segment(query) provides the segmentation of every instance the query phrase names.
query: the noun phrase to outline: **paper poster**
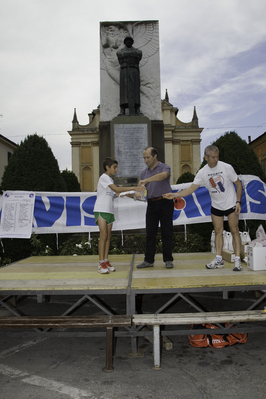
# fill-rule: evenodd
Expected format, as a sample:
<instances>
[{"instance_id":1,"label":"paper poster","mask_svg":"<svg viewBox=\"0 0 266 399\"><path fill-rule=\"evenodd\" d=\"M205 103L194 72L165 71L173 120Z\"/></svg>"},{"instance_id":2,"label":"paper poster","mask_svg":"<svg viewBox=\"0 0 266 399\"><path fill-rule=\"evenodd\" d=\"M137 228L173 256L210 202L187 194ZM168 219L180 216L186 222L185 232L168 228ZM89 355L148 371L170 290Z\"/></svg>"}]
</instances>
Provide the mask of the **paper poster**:
<instances>
[{"instance_id":1,"label":"paper poster","mask_svg":"<svg viewBox=\"0 0 266 399\"><path fill-rule=\"evenodd\" d=\"M13 191L6 191L3 195L2 208L0 230L0 238L31 238L34 206L35 200L35 193L31 192Z\"/></svg>"}]
</instances>

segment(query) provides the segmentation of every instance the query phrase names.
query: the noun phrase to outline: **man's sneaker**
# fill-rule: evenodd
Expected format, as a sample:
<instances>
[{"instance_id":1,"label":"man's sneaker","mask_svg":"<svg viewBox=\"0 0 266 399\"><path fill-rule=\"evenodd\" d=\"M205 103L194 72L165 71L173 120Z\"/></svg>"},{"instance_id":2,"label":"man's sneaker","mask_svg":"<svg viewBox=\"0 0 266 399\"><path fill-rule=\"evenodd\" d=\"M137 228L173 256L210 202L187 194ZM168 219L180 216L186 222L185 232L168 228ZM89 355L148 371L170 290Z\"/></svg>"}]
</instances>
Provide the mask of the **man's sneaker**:
<instances>
[{"instance_id":1,"label":"man's sneaker","mask_svg":"<svg viewBox=\"0 0 266 399\"><path fill-rule=\"evenodd\" d=\"M112 266L109 262L110 261L106 261L105 263L107 267L109 272L115 272L116 271L115 267Z\"/></svg>"},{"instance_id":2,"label":"man's sneaker","mask_svg":"<svg viewBox=\"0 0 266 399\"><path fill-rule=\"evenodd\" d=\"M101 274L109 274L109 271L107 266L105 262L102 262L98 267L98 272Z\"/></svg>"},{"instance_id":3,"label":"man's sneaker","mask_svg":"<svg viewBox=\"0 0 266 399\"><path fill-rule=\"evenodd\" d=\"M235 259L234 264L233 272L234 271L242 271L242 267L241 260L239 259Z\"/></svg>"},{"instance_id":4,"label":"man's sneaker","mask_svg":"<svg viewBox=\"0 0 266 399\"><path fill-rule=\"evenodd\" d=\"M224 267L224 263L222 259L221 261L216 258L211 262L212 263L206 264L206 268L209 269L222 268Z\"/></svg>"},{"instance_id":5,"label":"man's sneaker","mask_svg":"<svg viewBox=\"0 0 266 399\"><path fill-rule=\"evenodd\" d=\"M144 260L141 264L137 265L137 268L142 268L153 267L154 265L154 263L149 263L145 261Z\"/></svg>"},{"instance_id":6,"label":"man's sneaker","mask_svg":"<svg viewBox=\"0 0 266 399\"><path fill-rule=\"evenodd\" d=\"M172 261L166 261L165 263L165 267L168 269L175 267L174 266Z\"/></svg>"}]
</instances>

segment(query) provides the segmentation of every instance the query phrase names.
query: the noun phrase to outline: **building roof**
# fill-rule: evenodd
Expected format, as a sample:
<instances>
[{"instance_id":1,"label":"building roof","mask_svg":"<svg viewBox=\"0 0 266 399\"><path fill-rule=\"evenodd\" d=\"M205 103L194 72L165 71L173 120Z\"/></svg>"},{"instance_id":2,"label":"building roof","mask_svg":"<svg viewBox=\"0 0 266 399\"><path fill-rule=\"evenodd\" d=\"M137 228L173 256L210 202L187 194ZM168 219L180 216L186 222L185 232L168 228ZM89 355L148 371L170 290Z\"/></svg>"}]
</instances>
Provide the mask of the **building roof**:
<instances>
[{"instance_id":1,"label":"building roof","mask_svg":"<svg viewBox=\"0 0 266 399\"><path fill-rule=\"evenodd\" d=\"M260 140L265 141L262 139L265 139L266 141L266 132L263 133L263 134L259 136L255 139L251 141L249 141L249 144L257 144L257 142L262 141Z\"/></svg>"},{"instance_id":2,"label":"building roof","mask_svg":"<svg viewBox=\"0 0 266 399\"><path fill-rule=\"evenodd\" d=\"M0 134L0 140L4 141L10 144L15 147L17 146L17 144L7 138Z\"/></svg>"}]
</instances>

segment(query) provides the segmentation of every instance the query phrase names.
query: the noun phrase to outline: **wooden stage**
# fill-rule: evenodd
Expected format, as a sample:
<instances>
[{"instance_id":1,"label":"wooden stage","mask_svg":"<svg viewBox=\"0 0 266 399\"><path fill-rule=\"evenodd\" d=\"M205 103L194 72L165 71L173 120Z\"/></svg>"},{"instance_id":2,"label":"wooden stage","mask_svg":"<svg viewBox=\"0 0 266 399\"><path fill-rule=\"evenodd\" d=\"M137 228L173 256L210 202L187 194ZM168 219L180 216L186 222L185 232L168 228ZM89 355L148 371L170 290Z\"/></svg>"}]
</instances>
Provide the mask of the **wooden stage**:
<instances>
[{"instance_id":1,"label":"wooden stage","mask_svg":"<svg viewBox=\"0 0 266 399\"><path fill-rule=\"evenodd\" d=\"M181 300L189 306L191 312L202 312L207 310L192 296L201 293L220 292L223 299L228 299L231 292L241 291L266 291L266 271L251 271L243 262L243 272L233 272L233 264L225 262L225 267L221 269L210 270L206 269L205 264L210 262L215 256L211 253L193 253L183 254L174 254L174 269L166 269L160 254L156 256L154 268L139 269L135 266L143 261L144 255L111 255L109 259L117 271L104 276L97 272L98 262L98 256L63 256L31 257L0 268L0 304L16 316L25 315L20 311L19 304L15 306L11 305L11 298L36 296L39 303L47 296L67 296L73 299L73 304L65 310L62 316L71 315L87 301L91 301L98 309L102 313L111 315L117 313L106 304L98 300L98 296L121 295L125 301L125 306L121 314L133 315L139 312L139 298L143 299L147 294L156 295L162 297L162 303L158 309L147 308L146 313L158 313L171 312L171 306ZM136 351L135 338L144 334L141 329L132 328L125 332L126 336L133 337L133 352ZM251 310L263 305L266 293L263 293L247 310ZM189 330L182 330L179 334L188 334Z\"/></svg>"},{"instance_id":2,"label":"wooden stage","mask_svg":"<svg viewBox=\"0 0 266 399\"><path fill-rule=\"evenodd\" d=\"M127 288L132 257L132 255L110 257L116 267L117 271L108 275L102 275L98 273L98 256L36 256L28 258L0 268L0 295L4 292L12 293L13 292L23 294L26 290L30 295L39 293L46 294L57 294L76 293L88 292L96 290L102 291L117 290L126 290Z\"/></svg>"}]
</instances>

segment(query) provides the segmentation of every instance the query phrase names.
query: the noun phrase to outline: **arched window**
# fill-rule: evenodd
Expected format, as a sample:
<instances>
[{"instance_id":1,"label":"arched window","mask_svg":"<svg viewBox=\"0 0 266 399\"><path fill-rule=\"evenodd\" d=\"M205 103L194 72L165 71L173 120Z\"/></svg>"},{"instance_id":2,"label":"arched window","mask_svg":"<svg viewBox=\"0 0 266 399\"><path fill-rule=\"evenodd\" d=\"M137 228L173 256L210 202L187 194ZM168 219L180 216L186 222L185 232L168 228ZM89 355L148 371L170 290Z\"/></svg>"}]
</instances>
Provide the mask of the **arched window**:
<instances>
[{"instance_id":1,"label":"arched window","mask_svg":"<svg viewBox=\"0 0 266 399\"><path fill-rule=\"evenodd\" d=\"M93 188L93 177L92 168L87 166L82 169L82 180L81 178L82 184L82 191L94 191Z\"/></svg>"},{"instance_id":2,"label":"arched window","mask_svg":"<svg viewBox=\"0 0 266 399\"><path fill-rule=\"evenodd\" d=\"M182 174L188 172L192 173L191 172L191 166L187 164L186 164L182 166Z\"/></svg>"}]
</instances>

